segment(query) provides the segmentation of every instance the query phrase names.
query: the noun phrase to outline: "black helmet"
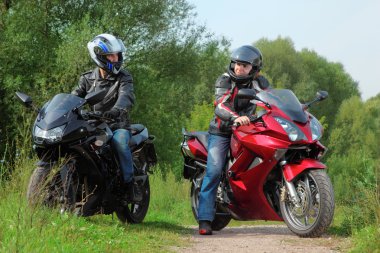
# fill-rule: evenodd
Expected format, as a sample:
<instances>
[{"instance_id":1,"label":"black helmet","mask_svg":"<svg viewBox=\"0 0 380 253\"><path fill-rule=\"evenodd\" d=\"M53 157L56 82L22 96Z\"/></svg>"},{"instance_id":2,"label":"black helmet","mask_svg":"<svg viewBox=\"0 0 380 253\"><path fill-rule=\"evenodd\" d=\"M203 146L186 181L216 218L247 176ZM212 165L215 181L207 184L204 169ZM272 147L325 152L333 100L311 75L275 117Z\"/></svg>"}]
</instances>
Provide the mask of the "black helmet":
<instances>
[{"instance_id":1,"label":"black helmet","mask_svg":"<svg viewBox=\"0 0 380 253\"><path fill-rule=\"evenodd\" d=\"M252 46L246 45L240 47L233 51L230 58L231 60L230 64L228 68L228 73L231 77L232 81L233 81L238 84L246 83L247 82L253 79L257 72L259 72L262 68L263 62L263 58L261 52L256 48ZM246 63L252 65L252 69L248 75L246 76L236 76L235 72L234 71L234 66L236 62Z\"/></svg>"},{"instance_id":2,"label":"black helmet","mask_svg":"<svg viewBox=\"0 0 380 253\"><path fill-rule=\"evenodd\" d=\"M98 66L106 71L111 74L118 74L121 69L123 62L123 54L126 50L125 46L121 40L110 34L100 34L90 41L87 45L90 55L93 60ZM110 62L105 55L114 54L118 54L118 62Z\"/></svg>"}]
</instances>

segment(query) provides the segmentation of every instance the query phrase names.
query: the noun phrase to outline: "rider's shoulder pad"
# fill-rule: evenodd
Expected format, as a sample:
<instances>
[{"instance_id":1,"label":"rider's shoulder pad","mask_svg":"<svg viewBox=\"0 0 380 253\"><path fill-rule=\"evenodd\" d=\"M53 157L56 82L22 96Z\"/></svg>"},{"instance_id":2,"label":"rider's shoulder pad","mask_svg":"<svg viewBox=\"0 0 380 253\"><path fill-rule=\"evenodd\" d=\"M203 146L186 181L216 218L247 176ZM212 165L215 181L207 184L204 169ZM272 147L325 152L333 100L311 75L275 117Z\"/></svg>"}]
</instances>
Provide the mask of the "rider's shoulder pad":
<instances>
[{"instance_id":1,"label":"rider's shoulder pad","mask_svg":"<svg viewBox=\"0 0 380 253\"><path fill-rule=\"evenodd\" d=\"M270 83L269 82L264 76L261 75L259 76L255 79L258 83L258 87L259 86L261 90L265 90L269 88L270 87Z\"/></svg>"},{"instance_id":2,"label":"rider's shoulder pad","mask_svg":"<svg viewBox=\"0 0 380 253\"><path fill-rule=\"evenodd\" d=\"M231 88L231 79L229 75L225 73L226 74L221 75L217 80L216 83L216 87L223 88L227 88L227 89Z\"/></svg>"},{"instance_id":3,"label":"rider's shoulder pad","mask_svg":"<svg viewBox=\"0 0 380 253\"><path fill-rule=\"evenodd\" d=\"M131 81L133 80L132 76L129 71L125 69L121 69L119 73L120 79L120 80L125 81Z\"/></svg>"},{"instance_id":4,"label":"rider's shoulder pad","mask_svg":"<svg viewBox=\"0 0 380 253\"><path fill-rule=\"evenodd\" d=\"M81 76L83 76L87 78L88 78L92 75L93 71L94 70L91 70L87 71L81 74Z\"/></svg>"}]
</instances>

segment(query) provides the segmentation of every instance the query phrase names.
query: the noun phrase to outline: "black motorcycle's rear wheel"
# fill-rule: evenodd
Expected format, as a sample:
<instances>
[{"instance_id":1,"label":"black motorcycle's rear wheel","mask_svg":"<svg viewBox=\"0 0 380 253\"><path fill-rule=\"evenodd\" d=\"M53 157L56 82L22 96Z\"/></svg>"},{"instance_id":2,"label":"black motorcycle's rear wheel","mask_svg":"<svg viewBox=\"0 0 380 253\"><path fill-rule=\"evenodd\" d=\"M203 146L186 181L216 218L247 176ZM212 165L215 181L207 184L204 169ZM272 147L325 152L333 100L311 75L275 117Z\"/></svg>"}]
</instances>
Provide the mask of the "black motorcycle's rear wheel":
<instances>
[{"instance_id":1,"label":"black motorcycle's rear wheel","mask_svg":"<svg viewBox=\"0 0 380 253\"><path fill-rule=\"evenodd\" d=\"M55 208L60 208L61 212L69 211L71 212L75 210L77 199L79 195L79 180L77 172L75 170L75 163L69 161L61 167L59 172L55 173L49 168L37 167L31 175L27 191L27 199L30 206L36 206L40 204ZM65 170L65 174L61 172Z\"/></svg>"},{"instance_id":2,"label":"black motorcycle's rear wheel","mask_svg":"<svg viewBox=\"0 0 380 253\"><path fill-rule=\"evenodd\" d=\"M147 176L145 183L141 186L141 190L143 194L143 197L141 201L137 202L128 203L128 205L123 206L120 210L116 211L116 214L119 220L124 223L127 222L133 224L141 223L144 219L147 213L149 207L150 199L150 188L149 179Z\"/></svg>"},{"instance_id":3,"label":"black motorcycle's rear wheel","mask_svg":"<svg viewBox=\"0 0 380 253\"><path fill-rule=\"evenodd\" d=\"M198 223L198 214L199 198L199 194L201 189L201 185L203 180L203 175L199 175L195 180L195 184L193 180L191 187L191 202L192 210L194 217L197 221ZM228 225L231 220L231 216L227 213L224 213L218 206L216 209L216 214L213 221L212 220L211 226L212 230L217 231L221 230L222 229ZM200 184L197 180L199 181L200 179Z\"/></svg>"}]
</instances>

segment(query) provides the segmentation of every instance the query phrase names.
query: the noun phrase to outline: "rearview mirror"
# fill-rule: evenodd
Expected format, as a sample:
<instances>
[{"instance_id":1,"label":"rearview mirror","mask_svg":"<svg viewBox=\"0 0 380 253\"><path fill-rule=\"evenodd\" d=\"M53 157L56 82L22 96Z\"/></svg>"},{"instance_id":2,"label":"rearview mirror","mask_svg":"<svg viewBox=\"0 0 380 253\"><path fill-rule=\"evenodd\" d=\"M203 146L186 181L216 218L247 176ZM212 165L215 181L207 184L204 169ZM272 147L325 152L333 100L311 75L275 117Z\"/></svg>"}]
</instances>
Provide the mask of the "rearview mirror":
<instances>
[{"instance_id":1,"label":"rearview mirror","mask_svg":"<svg viewBox=\"0 0 380 253\"><path fill-rule=\"evenodd\" d=\"M328 92L326 91L318 91L316 94L316 98L312 101L304 104L304 108L305 110L309 108L310 106L316 102L321 101L327 98L328 96Z\"/></svg>"},{"instance_id":2,"label":"rearview mirror","mask_svg":"<svg viewBox=\"0 0 380 253\"><path fill-rule=\"evenodd\" d=\"M33 101L32 101L31 97L30 97L27 95L21 92L16 92L16 96L21 100L24 105L24 106L28 107L32 107L32 105Z\"/></svg>"},{"instance_id":3,"label":"rearview mirror","mask_svg":"<svg viewBox=\"0 0 380 253\"><path fill-rule=\"evenodd\" d=\"M328 96L328 92L326 91L318 91L316 95L318 100L321 101L327 98Z\"/></svg>"},{"instance_id":4,"label":"rearview mirror","mask_svg":"<svg viewBox=\"0 0 380 253\"><path fill-rule=\"evenodd\" d=\"M94 105L102 101L104 98L107 92L105 89L101 89L103 90L100 90L90 93L85 96L85 100L86 100L88 104L93 105Z\"/></svg>"}]
</instances>

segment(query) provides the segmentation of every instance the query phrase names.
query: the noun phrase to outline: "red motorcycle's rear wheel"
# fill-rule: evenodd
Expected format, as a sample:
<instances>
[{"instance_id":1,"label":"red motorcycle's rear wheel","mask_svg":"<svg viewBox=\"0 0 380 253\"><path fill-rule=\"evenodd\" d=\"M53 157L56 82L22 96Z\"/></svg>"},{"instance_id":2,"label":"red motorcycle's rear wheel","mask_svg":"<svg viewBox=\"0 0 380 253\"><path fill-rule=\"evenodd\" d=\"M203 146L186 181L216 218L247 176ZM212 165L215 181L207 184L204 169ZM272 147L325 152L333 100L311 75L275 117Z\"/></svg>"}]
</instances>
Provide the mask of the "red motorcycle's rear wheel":
<instances>
[{"instance_id":1,"label":"red motorcycle's rear wheel","mask_svg":"<svg viewBox=\"0 0 380 253\"><path fill-rule=\"evenodd\" d=\"M192 210L194 217L197 221L198 223L198 213L199 199L199 195L204 174L197 176L192 182L191 191L191 202ZM231 220L231 216L227 213L225 213L217 207L215 217L211 224L212 230L217 231L221 230L222 229L228 225Z\"/></svg>"}]
</instances>

